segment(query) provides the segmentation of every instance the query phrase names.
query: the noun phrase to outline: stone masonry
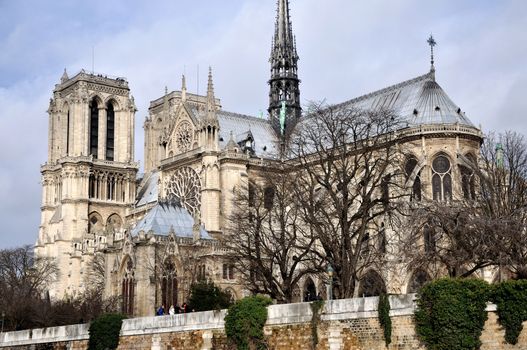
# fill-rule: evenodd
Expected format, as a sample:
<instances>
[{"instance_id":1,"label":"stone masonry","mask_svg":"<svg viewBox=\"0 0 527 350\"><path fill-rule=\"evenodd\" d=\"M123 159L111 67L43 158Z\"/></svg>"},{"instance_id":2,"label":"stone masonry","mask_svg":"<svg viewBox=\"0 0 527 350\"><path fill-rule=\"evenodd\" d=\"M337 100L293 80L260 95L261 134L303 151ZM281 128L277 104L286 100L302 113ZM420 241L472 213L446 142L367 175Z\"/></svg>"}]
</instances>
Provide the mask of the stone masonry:
<instances>
[{"instance_id":1,"label":"stone masonry","mask_svg":"<svg viewBox=\"0 0 527 350\"><path fill-rule=\"evenodd\" d=\"M224 332L224 319L226 311L222 310L170 316L134 318L123 322L118 350L180 350L184 349L207 350L223 350L234 349L228 341ZM377 319L377 297L327 301L322 310L321 321L317 326L318 342L314 349L343 350L386 350L381 329ZM313 349L313 341L311 323L312 314L309 302L283 305L273 305L268 308L268 319L264 330L270 350L290 350ZM89 335L87 325L68 326L4 333L0 335L0 348L8 350L15 349L87 349ZM414 304L412 295L391 296L392 342L388 350L415 350L426 349L416 337L413 321ZM527 330L522 332L517 345L513 346L504 342L504 330L498 323L494 305L488 305L488 317L481 339L483 343L481 350L500 350L527 349Z\"/></svg>"}]
</instances>

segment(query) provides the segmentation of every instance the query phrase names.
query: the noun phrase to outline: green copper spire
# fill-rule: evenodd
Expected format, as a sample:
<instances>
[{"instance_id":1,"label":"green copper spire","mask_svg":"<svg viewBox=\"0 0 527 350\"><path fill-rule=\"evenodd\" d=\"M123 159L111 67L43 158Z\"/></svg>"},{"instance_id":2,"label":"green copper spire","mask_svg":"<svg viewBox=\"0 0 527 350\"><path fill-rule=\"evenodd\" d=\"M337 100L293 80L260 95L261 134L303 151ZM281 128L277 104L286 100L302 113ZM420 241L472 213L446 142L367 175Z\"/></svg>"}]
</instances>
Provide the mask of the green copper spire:
<instances>
[{"instance_id":1,"label":"green copper spire","mask_svg":"<svg viewBox=\"0 0 527 350\"><path fill-rule=\"evenodd\" d=\"M284 101L283 100L281 104L280 115L280 127L281 135L283 136L285 132L286 116L286 102Z\"/></svg>"}]
</instances>

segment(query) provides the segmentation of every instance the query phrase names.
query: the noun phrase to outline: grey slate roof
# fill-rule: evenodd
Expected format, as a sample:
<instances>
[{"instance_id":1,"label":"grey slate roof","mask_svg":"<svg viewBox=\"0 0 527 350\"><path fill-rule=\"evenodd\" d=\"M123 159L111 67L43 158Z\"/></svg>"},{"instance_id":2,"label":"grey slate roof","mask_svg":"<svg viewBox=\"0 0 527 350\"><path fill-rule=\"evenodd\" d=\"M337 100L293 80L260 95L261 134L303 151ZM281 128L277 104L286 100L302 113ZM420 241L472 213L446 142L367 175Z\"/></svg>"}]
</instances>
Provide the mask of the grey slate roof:
<instances>
[{"instance_id":1,"label":"grey slate roof","mask_svg":"<svg viewBox=\"0 0 527 350\"><path fill-rule=\"evenodd\" d=\"M452 101L435 80L433 71L424 75L371 93L345 102L338 105L344 107L353 106L361 109L372 110L377 110L381 108L391 109L405 121L410 126L429 124L453 124L457 123L469 126L474 126L457 105Z\"/></svg>"},{"instance_id":2,"label":"grey slate roof","mask_svg":"<svg viewBox=\"0 0 527 350\"><path fill-rule=\"evenodd\" d=\"M172 229L177 237L192 238L193 236L193 232L194 220L191 214L184 208L173 203L158 203L150 209L143 219L141 219L131 231L133 236L137 235L142 231L145 233L152 232L158 235L168 235ZM203 239L212 239L211 237L205 229L201 226L200 231L200 237Z\"/></svg>"},{"instance_id":3,"label":"grey slate roof","mask_svg":"<svg viewBox=\"0 0 527 350\"><path fill-rule=\"evenodd\" d=\"M154 171L145 175L145 177L139 187L137 197L136 206L140 206L156 202L158 199L158 191L159 171Z\"/></svg>"},{"instance_id":4,"label":"grey slate roof","mask_svg":"<svg viewBox=\"0 0 527 350\"><path fill-rule=\"evenodd\" d=\"M258 156L270 156L277 153L277 148L278 140L274 131L271 126L270 122L266 119L258 118L221 110L217 112L217 116L220 126L220 147L223 148L229 142L231 130L234 138L236 142L244 141L249 133L253 136L254 140L255 154Z\"/></svg>"}]
</instances>

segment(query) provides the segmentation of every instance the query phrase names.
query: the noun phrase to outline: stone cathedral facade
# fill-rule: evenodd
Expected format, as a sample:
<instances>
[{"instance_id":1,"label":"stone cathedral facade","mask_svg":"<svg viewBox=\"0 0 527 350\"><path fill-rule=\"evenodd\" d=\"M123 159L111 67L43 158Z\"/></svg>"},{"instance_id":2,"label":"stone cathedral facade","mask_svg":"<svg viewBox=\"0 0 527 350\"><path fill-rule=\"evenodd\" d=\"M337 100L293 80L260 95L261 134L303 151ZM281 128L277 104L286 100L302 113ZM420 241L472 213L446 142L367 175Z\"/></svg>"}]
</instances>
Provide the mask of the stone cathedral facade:
<instances>
[{"instance_id":1,"label":"stone cathedral facade","mask_svg":"<svg viewBox=\"0 0 527 350\"><path fill-rule=\"evenodd\" d=\"M272 50L268 118L261 118L225 111L214 92L212 73L209 71L207 92L205 96L188 93L183 76L181 90L169 92L151 102L145 123L144 174L139 174L139 165L134 159L135 104L126 80L82 72L70 77L65 72L54 90L49 109L49 145L47 162L41 167L42 189L41 223L35 249L37 256L54 258L60 270L56 281L50 288L51 297L58 298L76 295L94 283L93 278L103 279L106 296L121 296L123 311L135 315L152 315L157 305L181 304L186 301L192 281L207 278L239 298L246 293L236 279L236 273L225 259L221 239L228 227L228 219L233 207L233 189L265 170L265 164L277 154L282 134L291 131L296 122L302 120L297 50L290 19L288 0L279 0ZM406 119L406 127L399 132L401 144L407 155L407 187L416 200L425 199L441 200L473 195L470 173L464 162L476 158L482 139L481 133L437 83L433 66L426 74L341 103L366 109L391 108ZM423 271L411 271L395 276L378 271L370 271L374 279L381 280L392 293L409 293L427 274ZM324 282L315 276L303 281L297 296L325 291ZM95 277L91 270L95 261L104 266L104 274ZM281 122L280 111L285 108L289 113Z\"/></svg>"}]
</instances>

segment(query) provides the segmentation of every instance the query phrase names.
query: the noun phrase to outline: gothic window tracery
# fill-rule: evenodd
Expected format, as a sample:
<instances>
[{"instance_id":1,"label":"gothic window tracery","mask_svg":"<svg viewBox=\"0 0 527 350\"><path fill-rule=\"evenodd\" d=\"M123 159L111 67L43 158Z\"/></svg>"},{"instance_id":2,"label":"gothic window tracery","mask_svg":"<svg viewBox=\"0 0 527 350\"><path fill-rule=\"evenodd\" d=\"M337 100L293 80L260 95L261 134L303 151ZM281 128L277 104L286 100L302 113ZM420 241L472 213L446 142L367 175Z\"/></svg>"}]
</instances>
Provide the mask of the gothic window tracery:
<instances>
[{"instance_id":1,"label":"gothic window tracery","mask_svg":"<svg viewBox=\"0 0 527 350\"><path fill-rule=\"evenodd\" d=\"M124 271L123 275L122 284L122 311L124 314L133 315L135 280L134 266L133 262L130 257L128 257Z\"/></svg>"},{"instance_id":2,"label":"gothic window tracery","mask_svg":"<svg viewBox=\"0 0 527 350\"><path fill-rule=\"evenodd\" d=\"M162 295L162 299L163 303L167 309L171 305L177 305L178 295L178 287L177 274L174 262L169 260L165 262L163 267L162 286L161 285Z\"/></svg>"},{"instance_id":3,"label":"gothic window tracery","mask_svg":"<svg viewBox=\"0 0 527 350\"><path fill-rule=\"evenodd\" d=\"M112 234L120 231L122 226L122 221L119 215L117 214L112 214L107 220L106 229L107 233Z\"/></svg>"},{"instance_id":4,"label":"gothic window tracery","mask_svg":"<svg viewBox=\"0 0 527 350\"><path fill-rule=\"evenodd\" d=\"M386 287L384 282L381 276L374 270L370 270L363 276L360 282L359 287L359 297L364 297L377 296L383 293L386 293Z\"/></svg>"},{"instance_id":5,"label":"gothic window tracery","mask_svg":"<svg viewBox=\"0 0 527 350\"><path fill-rule=\"evenodd\" d=\"M431 253L435 252L436 246L436 239L435 234L433 229L430 225L426 224L423 229L424 248L426 253Z\"/></svg>"},{"instance_id":6,"label":"gothic window tracery","mask_svg":"<svg viewBox=\"0 0 527 350\"><path fill-rule=\"evenodd\" d=\"M475 187L475 178L473 170L468 167L459 164L459 168L461 177L461 182L463 197L468 200L472 200L476 198ZM467 153L466 158L473 164L475 164L475 160L473 156Z\"/></svg>"},{"instance_id":7,"label":"gothic window tracery","mask_svg":"<svg viewBox=\"0 0 527 350\"><path fill-rule=\"evenodd\" d=\"M187 121L182 121L177 127L176 132L174 136L173 142L176 146L179 151L182 152L188 151L191 147L193 138L193 130L191 124Z\"/></svg>"},{"instance_id":8,"label":"gothic window tracery","mask_svg":"<svg viewBox=\"0 0 527 350\"><path fill-rule=\"evenodd\" d=\"M439 201L447 201L452 199L452 186L451 167L451 163L449 159L444 154L440 154L433 159L432 166L432 181L433 199Z\"/></svg>"},{"instance_id":9,"label":"gothic window tracery","mask_svg":"<svg viewBox=\"0 0 527 350\"><path fill-rule=\"evenodd\" d=\"M421 170L416 175L412 186L412 190L410 198L411 201L421 201ZM406 161L405 167L406 181L408 181L413 173L415 169L418 165L418 161L415 157L411 157Z\"/></svg>"},{"instance_id":10,"label":"gothic window tracery","mask_svg":"<svg viewBox=\"0 0 527 350\"><path fill-rule=\"evenodd\" d=\"M178 169L171 175L170 175L166 181L165 188L166 188L165 197L170 200L173 199L180 203L179 204L190 212L194 217L200 212L200 200L201 182L199 176L196 171L189 167L184 167L179 169Z\"/></svg>"},{"instance_id":11,"label":"gothic window tracery","mask_svg":"<svg viewBox=\"0 0 527 350\"><path fill-rule=\"evenodd\" d=\"M93 234L97 233L100 233L103 229L103 224L102 217L96 212L94 212L89 215L89 225L88 232Z\"/></svg>"}]
</instances>

